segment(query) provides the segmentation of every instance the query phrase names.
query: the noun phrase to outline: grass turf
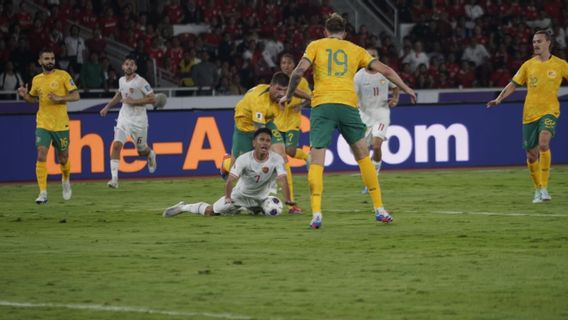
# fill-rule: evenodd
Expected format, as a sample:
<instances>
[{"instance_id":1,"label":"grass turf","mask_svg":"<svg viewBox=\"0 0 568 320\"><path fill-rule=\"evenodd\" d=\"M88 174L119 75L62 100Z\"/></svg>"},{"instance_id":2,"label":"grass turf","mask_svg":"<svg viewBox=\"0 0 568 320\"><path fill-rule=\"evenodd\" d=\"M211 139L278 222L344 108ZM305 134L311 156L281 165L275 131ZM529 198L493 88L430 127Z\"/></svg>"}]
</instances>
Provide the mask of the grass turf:
<instances>
[{"instance_id":1,"label":"grass turf","mask_svg":"<svg viewBox=\"0 0 568 320\"><path fill-rule=\"evenodd\" d=\"M533 205L530 181L526 168L384 172L381 177L384 200L396 219L392 225L378 224L373 220L369 196L360 194L362 186L359 176L352 174L327 174L324 178L323 227L319 230L308 229L309 215L203 217L184 215L169 219L161 218L162 209L181 200L214 202L222 193L222 181L217 178L133 181L123 180L118 190L108 189L102 181L73 183L73 200L63 203L59 184L49 183L49 205L39 206L33 202L37 192L35 184L0 185L0 319L313 319L568 319L568 232L568 166L555 166L551 174L551 202ZM300 206L309 209L306 176L295 176L295 188ZM7 306L14 302L31 304L26 307Z\"/></svg>"}]
</instances>

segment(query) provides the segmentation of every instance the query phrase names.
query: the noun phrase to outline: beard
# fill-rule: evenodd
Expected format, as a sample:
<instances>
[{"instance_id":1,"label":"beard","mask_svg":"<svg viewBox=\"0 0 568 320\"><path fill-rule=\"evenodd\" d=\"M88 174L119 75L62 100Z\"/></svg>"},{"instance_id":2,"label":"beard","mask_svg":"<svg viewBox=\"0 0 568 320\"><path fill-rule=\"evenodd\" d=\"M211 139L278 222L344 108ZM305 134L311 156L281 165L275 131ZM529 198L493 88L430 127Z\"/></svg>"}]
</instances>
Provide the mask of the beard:
<instances>
[{"instance_id":1,"label":"beard","mask_svg":"<svg viewBox=\"0 0 568 320\"><path fill-rule=\"evenodd\" d=\"M44 64L46 65L42 65L42 68L46 71L52 71L54 69L55 65L53 64Z\"/></svg>"}]
</instances>

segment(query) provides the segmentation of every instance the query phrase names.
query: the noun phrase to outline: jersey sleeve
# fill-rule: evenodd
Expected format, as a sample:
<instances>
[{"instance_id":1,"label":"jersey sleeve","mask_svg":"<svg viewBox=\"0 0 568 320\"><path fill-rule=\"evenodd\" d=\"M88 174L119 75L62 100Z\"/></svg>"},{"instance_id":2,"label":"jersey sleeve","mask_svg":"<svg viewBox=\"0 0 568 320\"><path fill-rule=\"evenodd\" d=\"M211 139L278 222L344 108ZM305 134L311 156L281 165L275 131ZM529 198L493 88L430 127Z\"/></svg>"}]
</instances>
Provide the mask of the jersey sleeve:
<instances>
[{"instance_id":1,"label":"jersey sleeve","mask_svg":"<svg viewBox=\"0 0 568 320\"><path fill-rule=\"evenodd\" d=\"M526 62L522 64L522 65L515 75L513 77L512 81L515 85L519 86L523 86L526 84L527 80L527 62Z\"/></svg>"},{"instance_id":2,"label":"jersey sleeve","mask_svg":"<svg viewBox=\"0 0 568 320\"><path fill-rule=\"evenodd\" d=\"M232 175L238 178L239 177L240 177L246 164L246 160L248 157L244 155L238 156L234 163L230 170L230 175Z\"/></svg>"},{"instance_id":3,"label":"jersey sleeve","mask_svg":"<svg viewBox=\"0 0 568 320\"><path fill-rule=\"evenodd\" d=\"M32 80L31 89L30 87L29 95L35 97L36 97L40 94L38 92L36 79L35 76Z\"/></svg>"},{"instance_id":4,"label":"jersey sleeve","mask_svg":"<svg viewBox=\"0 0 568 320\"><path fill-rule=\"evenodd\" d=\"M141 84L141 90L145 96L149 95L149 94L153 93L153 90L149 83L144 79L142 79Z\"/></svg>"},{"instance_id":5,"label":"jersey sleeve","mask_svg":"<svg viewBox=\"0 0 568 320\"><path fill-rule=\"evenodd\" d=\"M303 58L305 58L312 64L313 64L315 59L317 48L317 47L316 43L312 42L310 42L307 47L303 56Z\"/></svg>"},{"instance_id":6,"label":"jersey sleeve","mask_svg":"<svg viewBox=\"0 0 568 320\"><path fill-rule=\"evenodd\" d=\"M280 157L281 158L276 158L276 170L277 176L287 175L287 173L284 166L284 162L282 158Z\"/></svg>"},{"instance_id":7,"label":"jersey sleeve","mask_svg":"<svg viewBox=\"0 0 568 320\"><path fill-rule=\"evenodd\" d=\"M63 76L64 86L68 93L76 90L79 90L78 89L74 81L71 76L67 72L63 71Z\"/></svg>"}]
</instances>

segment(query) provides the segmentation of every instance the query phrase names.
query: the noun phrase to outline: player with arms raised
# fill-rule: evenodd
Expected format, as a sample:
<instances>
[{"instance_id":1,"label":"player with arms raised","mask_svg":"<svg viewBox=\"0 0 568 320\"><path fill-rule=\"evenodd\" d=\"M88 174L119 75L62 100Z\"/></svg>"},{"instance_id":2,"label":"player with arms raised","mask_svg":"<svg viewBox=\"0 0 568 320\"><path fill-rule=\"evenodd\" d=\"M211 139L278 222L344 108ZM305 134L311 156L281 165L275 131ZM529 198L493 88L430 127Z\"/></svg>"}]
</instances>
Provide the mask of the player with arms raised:
<instances>
[{"instance_id":1,"label":"player with arms raised","mask_svg":"<svg viewBox=\"0 0 568 320\"><path fill-rule=\"evenodd\" d=\"M233 214L238 212L242 207L255 212L259 211L263 201L269 196L272 183L277 179L282 186L286 205L296 205L290 198L290 194L287 182L283 159L280 155L270 150L272 136L270 128L260 128L253 133L253 150L239 156L232 167L225 185L225 194L212 205L202 202L187 204L181 202L163 211L163 217L172 217L181 213L186 212L208 216L212 215ZM233 189L236 180L237 184Z\"/></svg>"},{"instance_id":2,"label":"player with arms raised","mask_svg":"<svg viewBox=\"0 0 568 320\"><path fill-rule=\"evenodd\" d=\"M358 69L364 67L380 72L388 79L411 96L413 102L416 98L414 91L403 82L395 71L370 56L366 50L350 42L345 40L345 20L335 12L326 20L325 27L326 38L313 41L307 47L303 57L292 73L286 96L281 99L281 105L290 101L303 75L309 67L313 65L314 71L314 88L310 121L311 162L308 174L308 180L310 185L312 217L310 226L315 229L320 228L322 220L321 203L323 188L323 173L326 149L331 142L332 133L337 127L341 134L349 144L358 163L363 181L372 199L376 220L386 223L392 222L392 218L384 208L375 169L369 157L369 150L364 138L366 129L360 118L357 108L357 97L353 80L355 74Z\"/></svg>"},{"instance_id":3,"label":"player with arms raised","mask_svg":"<svg viewBox=\"0 0 568 320\"><path fill-rule=\"evenodd\" d=\"M359 110L362 122L367 126L365 138L368 144L372 146L373 152L372 160L378 176L381 167L382 155L382 144L386 139L387 130L390 124L390 108L395 107L398 103L400 93L400 89L393 84L380 73L376 71L363 68L356 73L354 80L359 103ZM377 49L366 49L373 58L378 58ZM389 89L392 89L392 97L389 101ZM368 193L367 187L365 187L362 193Z\"/></svg>"},{"instance_id":4,"label":"player with arms raised","mask_svg":"<svg viewBox=\"0 0 568 320\"><path fill-rule=\"evenodd\" d=\"M555 132L556 123L560 113L558 97L558 91L563 79L568 79L568 63L564 60L552 55L550 51L551 43L551 37L547 31L537 31L534 35L532 40L534 56L523 64L508 85L504 88L496 99L488 102L487 107L493 107L499 105L502 101L514 92L518 86L527 85L527 94L523 111L523 139L527 157L527 164L535 189L533 203L552 200L547 190L551 164L550 142Z\"/></svg>"},{"instance_id":5,"label":"player with arms raised","mask_svg":"<svg viewBox=\"0 0 568 320\"><path fill-rule=\"evenodd\" d=\"M124 76L119 79L119 89L115 95L105 106L100 112L100 116L106 116L110 108L122 101L122 106L120 110L115 130L114 140L112 146L110 165L111 171L111 180L106 184L112 188L118 188L118 174L120 159L120 153L129 136L131 136L136 146L139 155L147 157L149 173L154 173L157 167L156 156L153 150L148 146L147 141L148 121L146 109L149 106L155 104L155 95L153 90L147 81L142 77L136 73L137 67L135 60L131 57L126 57L122 65Z\"/></svg>"}]
</instances>

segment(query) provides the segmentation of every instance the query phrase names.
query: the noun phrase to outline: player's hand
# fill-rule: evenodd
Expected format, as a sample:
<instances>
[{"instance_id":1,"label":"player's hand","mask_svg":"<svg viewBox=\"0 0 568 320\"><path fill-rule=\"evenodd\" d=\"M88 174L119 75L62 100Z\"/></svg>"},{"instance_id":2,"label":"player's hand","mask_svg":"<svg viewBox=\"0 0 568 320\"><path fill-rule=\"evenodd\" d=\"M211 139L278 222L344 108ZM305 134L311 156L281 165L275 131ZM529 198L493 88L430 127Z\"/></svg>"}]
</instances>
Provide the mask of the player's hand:
<instances>
[{"instance_id":1,"label":"player's hand","mask_svg":"<svg viewBox=\"0 0 568 320\"><path fill-rule=\"evenodd\" d=\"M101 112L99 112L102 117L105 117L106 116L108 112L108 108L105 106L104 108L99 111Z\"/></svg>"},{"instance_id":2,"label":"player's hand","mask_svg":"<svg viewBox=\"0 0 568 320\"><path fill-rule=\"evenodd\" d=\"M51 92L47 95L50 100L55 103L59 103L64 102L64 101L63 97L58 96Z\"/></svg>"},{"instance_id":3,"label":"player's hand","mask_svg":"<svg viewBox=\"0 0 568 320\"><path fill-rule=\"evenodd\" d=\"M135 105L136 100L129 97L128 97L124 99L123 98L122 103L125 103L131 105Z\"/></svg>"},{"instance_id":4,"label":"player's hand","mask_svg":"<svg viewBox=\"0 0 568 320\"><path fill-rule=\"evenodd\" d=\"M406 92L410 97L411 98L411 102L412 104L416 104L417 100L417 96L414 90L410 89L410 91Z\"/></svg>"},{"instance_id":5,"label":"player's hand","mask_svg":"<svg viewBox=\"0 0 568 320\"><path fill-rule=\"evenodd\" d=\"M27 83L24 85L20 85L20 86L17 90L18 93L22 98L25 97L28 92L28 87Z\"/></svg>"},{"instance_id":6,"label":"player's hand","mask_svg":"<svg viewBox=\"0 0 568 320\"><path fill-rule=\"evenodd\" d=\"M286 104L292 99L288 98L286 95L284 96L279 100L279 104L281 108L283 108L287 105Z\"/></svg>"},{"instance_id":7,"label":"player's hand","mask_svg":"<svg viewBox=\"0 0 568 320\"><path fill-rule=\"evenodd\" d=\"M296 104L290 107L291 109L292 107L294 111L297 112L301 111L302 109L302 107L303 103L299 103L297 104Z\"/></svg>"},{"instance_id":8,"label":"player's hand","mask_svg":"<svg viewBox=\"0 0 568 320\"><path fill-rule=\"evenodd\" d=\"M233 202L231 198L229 197L225 197L225 204L232 204Z\"/></svg>"},{"instance_id":9,"label":"player's hand","mask_svg":"<svg viewBox=\"0 0 568 320\"><path fill-rule=\"evenodd\" d=\"M487 108L494 107L500 104L501 103L498 99L494 99L494 100L489 101L486 106Z\"/></svg>"},{"instance_id":10,"label":"player's hand","mask_svg":"<svg viewBox=\"0 0 568 320\"><path fill-rule=\"evenodd\" d=\"M296 204L296 202L294 201L288 200L290 201L285 201L285 204L291 206L295 206Z\"/></svg>"},{"instance_id":11,"label":"player's hand","mask_svg":"<svg viewBox=\"0 0 568 320\"><path fill-rule=\"evenodd\" d=\"M388 106L391 108L395 107L398 104L399 100L394 98L391 98L388 102Z\"/></svg>"}]
</instances>

